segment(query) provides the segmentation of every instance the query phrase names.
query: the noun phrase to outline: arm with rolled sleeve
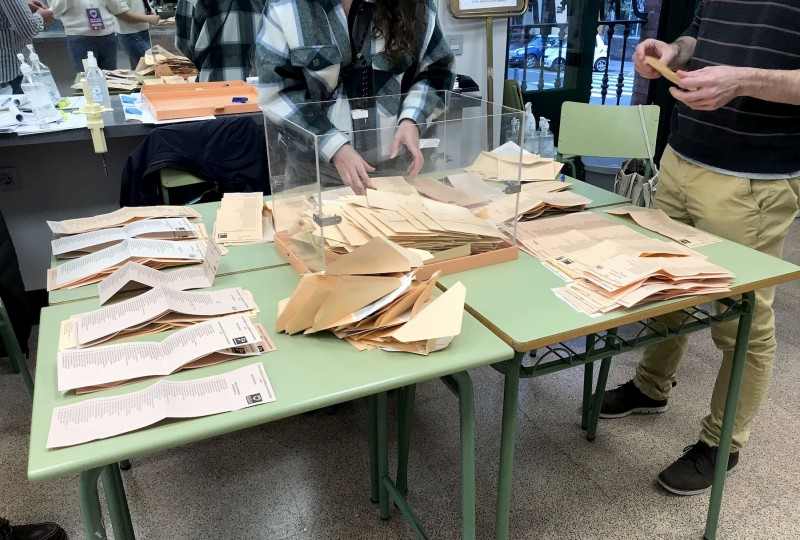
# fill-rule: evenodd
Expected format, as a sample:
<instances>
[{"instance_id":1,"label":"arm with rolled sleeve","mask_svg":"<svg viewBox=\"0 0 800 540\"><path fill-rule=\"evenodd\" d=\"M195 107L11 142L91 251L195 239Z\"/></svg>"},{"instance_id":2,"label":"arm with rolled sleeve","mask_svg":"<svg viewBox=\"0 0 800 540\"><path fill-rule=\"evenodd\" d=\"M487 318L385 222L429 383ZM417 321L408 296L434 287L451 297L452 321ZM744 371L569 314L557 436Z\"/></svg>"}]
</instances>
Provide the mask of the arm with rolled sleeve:
<instances>
[{"instance_id":1,"label":"arm with rolled sleeve","mask_svg":"<svg viewBox=\"0 0 800 540\"><path fill-rule=\"evenodd\" d=\"M44 29L44 21L41 15L31 12L26 0L3 0L0 3L0 10L2 10L9 22L11 29L18 35L27 40L31 39Z\"/></svg>"},{"instance_id":2,"label":"arm with rolled sleeve","mask_svg":"<svg viewBox=\"0 0 800 540\"><path fill-rule=\"evenodd\" d=\"M329 163L336 152L345 144L350 143L349 139L334 126L318 103L310 103L309 90L302 67L292 65L289 48L283 27L272 6L268 5L263 16L263 25L256 42L256 66L259 77L259 103L263 111L274 119L291 122L320 137L319 150L321 159Z\"/></svg>"},{"instance_id":3,"label":"arm with rolled sleeve","mask_svg":"<svg viewBox=\"0 0 800 540\"><path fill-rule=\"evenodd\" d=\"M426 34L420 54L418 71L403 103L398 122L407 119L412 120L422 131L438 108L443 105L440 92L452 89L454 77L452 69L454 65L454 55L445 39L437 17L435 6L430 5L427 10Z\"/></svg>"}]
</instances>

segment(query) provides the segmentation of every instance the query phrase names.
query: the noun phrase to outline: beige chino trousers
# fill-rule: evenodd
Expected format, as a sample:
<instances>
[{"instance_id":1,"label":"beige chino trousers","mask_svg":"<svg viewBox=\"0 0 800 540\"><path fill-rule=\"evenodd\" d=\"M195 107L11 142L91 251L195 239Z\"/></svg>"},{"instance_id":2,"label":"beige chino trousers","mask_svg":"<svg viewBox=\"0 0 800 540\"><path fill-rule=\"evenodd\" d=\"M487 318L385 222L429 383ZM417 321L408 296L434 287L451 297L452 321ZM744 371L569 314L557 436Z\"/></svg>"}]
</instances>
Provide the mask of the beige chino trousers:
<instances>
[{"instance_id":1,"label":"beige chino trousers","mask_svg":"<svg viewBox=\"0 0 800 540\"><path fill-rule=\"evenodd\" d=\"M676 220L775 257L781 257L788 228L797 214L800 195L800 178L784 180L751 180L710 171L683 160L667 147L662 158L655 205ZM776 287L768 287L755 291L756 302L733 435L732 451L739 451L749 439L750 425L766 395L771 376L776 349L774 313L772 307ZM646 348L642 359L637 366L634 382L637 388L650 398L660 400L668 398L679 364L687 348L688 336L681 337ZM714 344L722 353L722 362L713 391L709 413L701 422L700 440L713 447L718 447L738 321L732 321L711 329ZM678 315L658 319L670 326L677 326L685 317Z\"/></svg>"}]
</instances>

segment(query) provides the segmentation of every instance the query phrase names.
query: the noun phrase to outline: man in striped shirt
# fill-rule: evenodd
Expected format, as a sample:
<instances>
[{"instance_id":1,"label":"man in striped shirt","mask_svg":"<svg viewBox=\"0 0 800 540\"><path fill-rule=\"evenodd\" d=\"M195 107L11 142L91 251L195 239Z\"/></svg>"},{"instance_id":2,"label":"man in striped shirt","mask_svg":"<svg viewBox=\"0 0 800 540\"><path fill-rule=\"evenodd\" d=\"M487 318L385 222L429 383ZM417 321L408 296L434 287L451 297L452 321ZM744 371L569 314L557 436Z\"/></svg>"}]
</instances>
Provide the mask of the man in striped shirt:
<instances>
[{"instance_id":1,"label":"man in striped shirt","mask_svg":"<svg viewBox=\"0 0 800 540\"><path fill-rule=\"evenodd\" d=\"M254 71L254 46L262 24L262 13L266 0L179 0L176 9L176 48L192 61L199 70L198 82L244 80Z\"/></svg>"},{"instance_id":2,"label":"man in striped shirt","mask_svg":"<svg viewBox=\"0 0 800 540\"><path fill-rule=\"evenodd\" d=\"M0 95L7 93L22 93L18 59L16 55L24 50L26 45L31 43L33 37L53 22L53 13L37 0L3 0L0 4Z\"/></svg>"},{"instance_id":3,"label":"man in striped shirt","mask_svg":"<svg viewBox=\"0 0 800 540\"><path fill-rule=\"evenodd\" d=\"M779 258L789 227L797 214L800 191L800 0L704 0L698 7L694 21L687 31L671 45L651 38L639 44L633 57L636 69L644 78L656 78L660 75L644 61L646 56L656 57L676 71L682 82L669 91L678 102L672 114L670 140L661 161L661 174L655 204L673 218ZM699 441L684 450L685 454L657 477L662 487L678 495L697 495L712 486L737 327L735 322L711 329L714 342L722 352L722 362L713 392L709 414L702 420ZM756 291L756 302L728 468L733 470L749 437L750 425L767 393L775 356L774 286ZM664 412L682 354L688 346L687 337L648 348L632 380L605 395L600 416L614 419L635 412ZM667 324L680 324L683 317L666 318Z\"/></svg>"}]
</instances>

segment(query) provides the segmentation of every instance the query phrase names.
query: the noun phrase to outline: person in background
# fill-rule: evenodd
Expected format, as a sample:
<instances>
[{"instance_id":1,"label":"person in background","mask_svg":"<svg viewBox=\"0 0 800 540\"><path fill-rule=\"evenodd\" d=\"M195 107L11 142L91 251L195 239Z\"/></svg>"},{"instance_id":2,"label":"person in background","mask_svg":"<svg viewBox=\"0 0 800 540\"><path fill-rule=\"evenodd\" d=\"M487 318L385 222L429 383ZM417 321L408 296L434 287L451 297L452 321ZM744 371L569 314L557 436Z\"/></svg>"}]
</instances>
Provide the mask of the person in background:
<instances>
[{"instance_id":1,"label":"person in background","mask_svg":"<svg viewBox=\"0 0 800 540\"><path fill-rule=\"evenodd\" d=\"M797 213L800 194L800 40L789 36L800 36L800 0L767 3L739 2L733 7L725 2L706 0L699 3L693 23L673 44L647 38L638 45L633 56L636 72L649 79L661 76L645 62L646 55L658 58L681 77L680 86L668 89L677 102L672 114L669 144L663 155L655 204L672 218L775 257L781 257L787 232ZM736 321L711 328L712 339L723 355L713 392L709 414L702 420L698 442L685 448L683 456L659 474L658 481L666 490L679 495L696 495L712 487L737 331ZM775 319L772 306L775 286L755 290L755 306L728 466L731 471L739 462L739 452L749 440L751 424L767 394L776 352ZM689 342L685 336L647 348L632 380L604 395L600 417L619 418L635 412L652 413L665 411L679 364ZM680 325L683 316L664 317L664 324Z\"/></svg>"},{"instance_id":2,"label":"person in background","mask_svg":"<svg viewBox=\"0 0 800 540\"><path fill-rule=\"evenodd\" d=\"M42 3L36 0L1 0L0 5L0 95L12 93L17 94L22 94L21 84L22 78L19 69L19 62L16 55L25 51L25 47L32 42L32 38L45 28L52 24L54 17L53 12L45 7Z\"/></svg>"},{"instance_id":3,"label":"person in background","mask_svg":"<svg viewBox=\"0 0 800 540\"><path fill-rule=\"evenodd\" d=\"M117 42L115 34L116 28L115 17L122 16L127 22L147 22L146 16L133 13L127 3L122 0L50 0L50 6L56 18L62 20L67 38L67 49L76 71L83 72L83 62L89 51L93 52L99 67L105 70L113 70L117 68Z\"/></svg>"},{"instance_id":4,"label":"person in background","mask_svg":"<svg viewBox=\"0 0 800 540\"><path fill-rule=\"evenodd\" d=\"M120 8L128 9L116 15L118 22L117 36L118 44L129 57L131 69L135 69L147 50L151 48L149 25L157 25L161 20L152 8L148 0L119 0Z\"/></svg>"},{"instance_id":5,"label":"person in background","mask_svg":"<svg viewBox=\"0 0 800 540\"><path fill-rule=\"evenodd\" d=\"M262 13L266 0L178 0L175 17L176 25L175 47L195 64L199 71L198 81L203 82L243 80L253 73L254 59L254 46L262 24Z\"/></svg>"},{"instance_id":6,"label":"person in background","mask_svg":"<svg viewBox=\"0 0 800 540\"><path fill-rule=\"evenodd\" d=\"M441 31L434 0L343 0L339 1L291 0L269 0L264 15L265 22L257 43L257 56L259 79L259 101L265 113L319 135L319 154L324 184L344 183L360 195L370 186L369 173L417 175L423 167L424 158L419 146L420 135L443 104L440 91L452 89L454 56ZM302 155L302 143L294 149L287 165L286 182L290 184L309 179L316 180L314 155ZM391 140L382 141L384 133L390 133ZM400 156L401 146L408 151ZM305 171L300 169L304 162L308 167Z\"/></svg>"}]
</instances>

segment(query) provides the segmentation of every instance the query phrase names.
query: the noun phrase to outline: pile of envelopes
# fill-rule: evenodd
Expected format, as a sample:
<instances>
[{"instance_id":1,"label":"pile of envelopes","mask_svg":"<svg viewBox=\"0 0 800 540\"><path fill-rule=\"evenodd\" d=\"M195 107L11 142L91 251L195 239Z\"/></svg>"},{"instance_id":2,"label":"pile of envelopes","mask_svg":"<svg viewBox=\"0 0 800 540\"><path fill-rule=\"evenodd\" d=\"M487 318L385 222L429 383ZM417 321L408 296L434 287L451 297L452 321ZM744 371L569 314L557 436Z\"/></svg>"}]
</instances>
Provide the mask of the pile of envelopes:
<instances>
[{"instance_id":1,"label":"pile of envelopes","mask_svg":"<svg viewBox=\"0 0 800 540\"><path fill-rule=\"evenodd\" d=\"M557 181L543 181L534 183L524 184L518 199L516 194L507 195L501 199L493 201L476 212L480 216L487 217L497 223L503 223L514 220L517 216L519 221L527 221L543 216L559 213L583 211L593 201L576 193L565 191L571 184Z\"/></svg>"},{"instance_id":2,"label":"pile of envelopes","mask_svg":"<svg viewBox=\"0 0 800 540\"><path fill-rule=\"evenodd\" d=\"M550 158L544 158L523 150L516 144L510 141L490 152L482 151L472 165L465 170L480 174L485 180L494 181L520 181L525 182L554 180L564 165Z\"/></svg>"},{"instance_id":3,"label":"pile of envelopes","mask_svg":"<svg viewBox=\"0 0 800 540\"><path fill-rule=\"evenodd\" d=\"M562 216L534 222L517 224L517 235L523 249L540 259L547 266L570 282L565 286L554 290L556 294L578 310L589 315L597 315L650 302L686 296L728 292L734 276L731 272L709 262L705 256L680 244L651 238L595 214L587 213Z\"/></svg>"},{"instance_id":4,"label":"pile of envelopes","mask_svg":"<svg viewBox=\"0 0 800 540\"><path fill-rule=\"evenodd\" d=\"M424 281L414 281L415 272L422 266L421 256L381 237L375 237L350 253L340 257L328 265L324 273L304 274L291 297L280 303L276 326L278 331L291 334L329 331L361 350L377 348L388 351L401 351L424 355L446 347L461 330L466 291L460 282L438 297L432 297L438 273Z\"/></svg>"}]
</instances>

